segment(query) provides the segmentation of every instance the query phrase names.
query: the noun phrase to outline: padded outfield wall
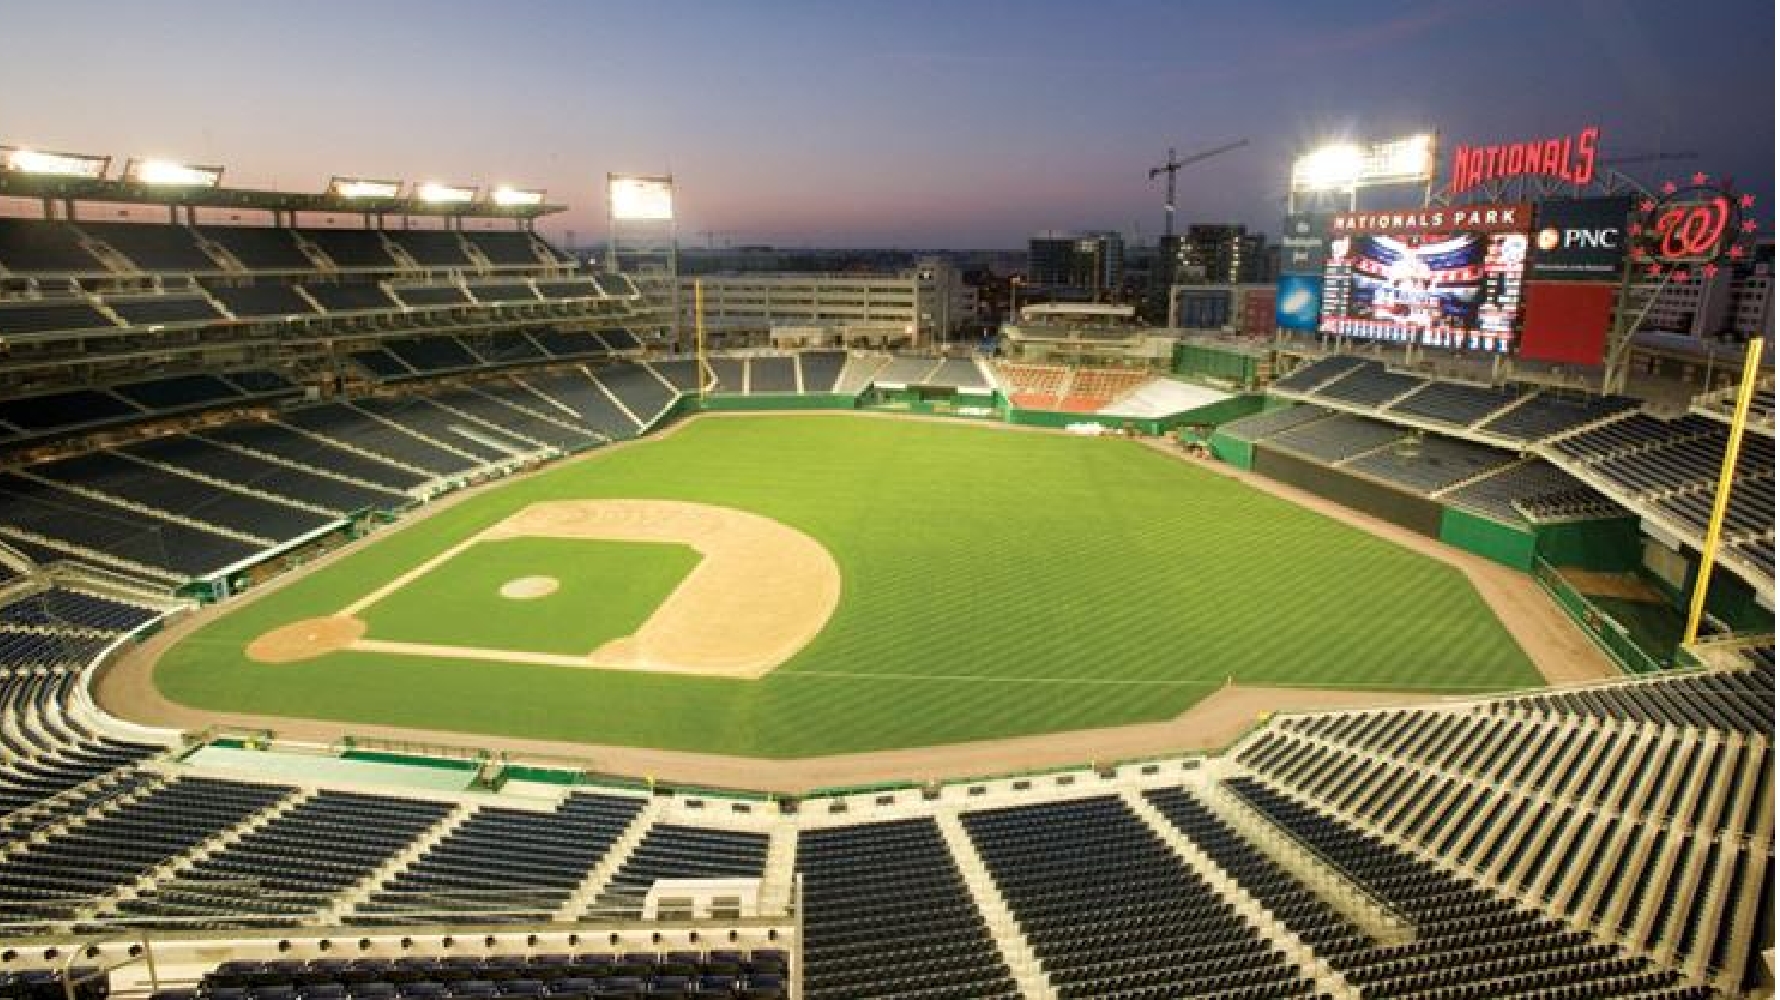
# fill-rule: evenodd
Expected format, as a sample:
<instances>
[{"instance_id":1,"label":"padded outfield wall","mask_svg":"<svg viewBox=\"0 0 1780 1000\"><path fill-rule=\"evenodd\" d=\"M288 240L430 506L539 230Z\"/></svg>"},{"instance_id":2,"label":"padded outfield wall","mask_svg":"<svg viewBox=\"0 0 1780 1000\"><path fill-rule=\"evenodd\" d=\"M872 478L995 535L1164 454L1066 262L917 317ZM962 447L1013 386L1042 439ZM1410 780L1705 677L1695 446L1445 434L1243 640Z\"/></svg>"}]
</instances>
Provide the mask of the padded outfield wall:
<instances>
[{"instance_id":1,"label":"padded outfield wall","mask_svg":"<svg viewBox=\"0 0 1780 1000\"><path fill-rule=\"evenodd\" d=\"M1275 480L1433 538L1440 538L1444 505L1436 501L1342 471L1321 462L1270 446L1263 442L1253 447L1253 471Z\"/></svg>"}]
</instances>

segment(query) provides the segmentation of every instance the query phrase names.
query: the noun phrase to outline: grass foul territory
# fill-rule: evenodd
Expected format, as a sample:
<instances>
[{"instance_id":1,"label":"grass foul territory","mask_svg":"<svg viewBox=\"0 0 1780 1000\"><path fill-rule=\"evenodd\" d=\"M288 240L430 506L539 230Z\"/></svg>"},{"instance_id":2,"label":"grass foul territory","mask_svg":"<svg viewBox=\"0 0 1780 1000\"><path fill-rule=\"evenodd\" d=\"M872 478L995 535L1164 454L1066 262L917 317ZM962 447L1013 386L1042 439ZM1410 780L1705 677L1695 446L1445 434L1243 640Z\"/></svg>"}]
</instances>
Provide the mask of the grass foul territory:
<instances>
[{"instance_id":1,"label":"grass foul territory","mask_svg":"<svg viewBox=\"0 0 1780 1000\"><path fill-rule=\"evenodd\" d=\"M229 611L165 653L155 677L165 696L193 707L495 735L781 757L920 746L1149 721L1175 716L1225 683L1474 692L1541 683L1532 664L1458 570L1130 441L1025 433L957 424L851 417L747 416L697 420L664 439L609 451L491 490L392 533L266 597ZM287 623L334 614L537 500L662 499L726 506L774 519L824 544L842 571L842 598L825 628L788 661L757 681L340 651L285 665L250 663L243 651L253 638ZM668 546L514 538L476 543L360 612L376 639L578 654L632 627L698 563L697 553ZM558 580L555 592L523 601L499 596L505 581L536 576Z\"/></svg>"}]
</instances>

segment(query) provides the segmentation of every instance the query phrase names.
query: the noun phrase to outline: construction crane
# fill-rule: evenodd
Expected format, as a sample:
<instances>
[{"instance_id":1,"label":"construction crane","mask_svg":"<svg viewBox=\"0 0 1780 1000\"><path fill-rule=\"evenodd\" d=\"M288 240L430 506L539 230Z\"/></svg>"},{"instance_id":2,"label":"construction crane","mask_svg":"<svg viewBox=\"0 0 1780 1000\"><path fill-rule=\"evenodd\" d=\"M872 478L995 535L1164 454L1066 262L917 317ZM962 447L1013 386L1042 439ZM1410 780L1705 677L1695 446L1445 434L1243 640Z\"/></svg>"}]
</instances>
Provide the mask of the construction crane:
<instances>
[{"instance_id":1,"label":"construction crane","mask_svg":"<svg viewBox=\"0 0 1780 1000\"><path fill-rule=\"evenodd\" d=\"M1618 166L1668 161L1689 160L1698 158L1699 154L1693 150L1673 151L1665 151L1660 148L1654 151L1625 151L1617 153L1607 153L1598 162L1598 166Z\"/></svg>"},{"instance_id":2,"label":"construction crane","mask_svg":"<svg viewBox=\"0 0 1780 1000\"><path fill-rule=\"evenodd\" d=\"M1184 158L1179 158L1174 147L1169 148L1166 163L1148 170L1148 179L1153 181L1160 175L1167 174L1164 208L1165 214L1163 239L1172 237L1174 230L1173 226L1176 207L1176 186L1177 174L1181 168L1248 145L1250 140L1242 139L1227 144L1195 153Z\"/></svg>"}]
</instances>

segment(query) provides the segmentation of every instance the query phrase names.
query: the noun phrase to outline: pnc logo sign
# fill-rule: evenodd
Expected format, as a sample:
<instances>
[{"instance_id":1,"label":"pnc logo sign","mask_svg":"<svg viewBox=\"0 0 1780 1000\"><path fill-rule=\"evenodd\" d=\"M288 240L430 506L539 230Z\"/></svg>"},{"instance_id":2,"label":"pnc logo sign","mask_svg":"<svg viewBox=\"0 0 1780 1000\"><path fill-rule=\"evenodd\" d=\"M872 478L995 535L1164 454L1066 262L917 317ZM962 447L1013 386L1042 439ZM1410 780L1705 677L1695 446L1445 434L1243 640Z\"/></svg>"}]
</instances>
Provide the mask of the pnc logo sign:
<instances>
[{"instance_id":1,"label":"pnc logo sign","mask_svg":"<svg viewBox=\"0 0 1780 1000\"><path fill-rule=\"evenodd\" d=\"M1621 231L1616 228L1569 228L1561 229L1553 227L1541 230L1536 237L1537 247L1543 251L1576 250L1618 250L1621 246Z\"/></svg>"}]
</instances>

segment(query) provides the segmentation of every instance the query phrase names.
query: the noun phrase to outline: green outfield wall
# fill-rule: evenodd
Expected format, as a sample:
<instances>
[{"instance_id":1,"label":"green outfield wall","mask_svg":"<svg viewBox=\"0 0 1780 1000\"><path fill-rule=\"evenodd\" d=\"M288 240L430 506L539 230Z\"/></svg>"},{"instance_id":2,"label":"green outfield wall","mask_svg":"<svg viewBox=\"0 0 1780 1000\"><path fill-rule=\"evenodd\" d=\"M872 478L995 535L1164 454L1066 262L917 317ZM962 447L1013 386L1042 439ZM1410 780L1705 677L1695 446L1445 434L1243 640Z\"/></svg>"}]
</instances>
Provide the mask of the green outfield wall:
<instances>
[{"instance_id":1,"label":"green outfield wall","mask_svg":"<svg viewBox=\"0 0 1780 1000\"><path fill-rule=\"evenodd\" d=\"M1191 377L1221 380L1247 387L1253 386L1257 381L1260 358L1254 355L1197 344L1178 344L1174 349L1171 368L1174 373Z\"/></svg>"}]
</instances>

